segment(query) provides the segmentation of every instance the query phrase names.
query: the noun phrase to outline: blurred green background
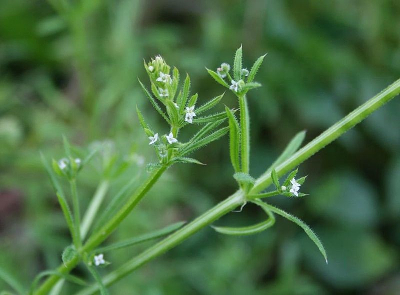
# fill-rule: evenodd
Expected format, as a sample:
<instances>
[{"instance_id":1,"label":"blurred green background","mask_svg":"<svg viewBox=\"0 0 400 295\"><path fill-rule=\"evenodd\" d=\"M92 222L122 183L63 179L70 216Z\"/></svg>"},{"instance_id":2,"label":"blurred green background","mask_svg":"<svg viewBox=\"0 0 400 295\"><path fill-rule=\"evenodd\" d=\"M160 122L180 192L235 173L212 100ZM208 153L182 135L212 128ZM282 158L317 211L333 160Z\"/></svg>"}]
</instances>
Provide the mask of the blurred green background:
<instances>
[{"instance_id":1,"label":"blurred green background","mask_svg":"<svg viewBox=\"0 0 400 295\"><path fill-rule=\"evenodd\" d=\"M147 174L140 160L144 157L146 163L154 161L155 157L137 121L135 106L139 106L156 129L165 134L167 127L151 108L138 86L137 78L147 81L142 61L160 53L168 63L191 75L194 90L203 102L225 91L206 74L205 67L216 68L222 62L232 63L234 50L243 43L245 64L249 68L258 56L268 53L257 79L264 86L251 92L249 97L252 138L251 173L256 176L262 173L296 132L307 129L307 142L343 116L400 77L400 2L393 0L328 1L262 0L241 1L129 0L2 0L0 4L0 265L28 285L39 271L58 266L63 248L71 241L55 196L40 160L39 150L49 158L63 158L62 134L83 149L95 141L112 141L119 159L129 159L130 167L123 175L113 180L107 200L127 181L141 171L141 179ZM400 101L398 97L340 139L300 166L300 175L309 175L302 191L311 194L303 199L275 199L270 201L303 219L314 229L326 246L330 262L327 266L316 248L300 228L280 218L272 229L255 236L239 238L219 235L210 228L206 228L183 244L137 271L110 289L111 294L363 294L400 294ZM236 187L229 161L228 142L226 137L194 155L208 166L177 165L169 171L110 239L115 240L140 234L179 220L190 220L234 192ZM87 205L101 177L94 166L81 172L78 186L83 207ZM230 213L217 224L241 225L253 223L265 217L256 207L246 206L242 213ZM149 244L115 252L106 257L113 264L101 273L105 274L145 248ZM223 103L231 107L238 105L232 94L226 93ZM62 294L72 294L76 287L67 283ZM83 268L78 268L74 274L90 278ZM0 281L0 290L9 288Z\"/></svg>"}]
</instances>

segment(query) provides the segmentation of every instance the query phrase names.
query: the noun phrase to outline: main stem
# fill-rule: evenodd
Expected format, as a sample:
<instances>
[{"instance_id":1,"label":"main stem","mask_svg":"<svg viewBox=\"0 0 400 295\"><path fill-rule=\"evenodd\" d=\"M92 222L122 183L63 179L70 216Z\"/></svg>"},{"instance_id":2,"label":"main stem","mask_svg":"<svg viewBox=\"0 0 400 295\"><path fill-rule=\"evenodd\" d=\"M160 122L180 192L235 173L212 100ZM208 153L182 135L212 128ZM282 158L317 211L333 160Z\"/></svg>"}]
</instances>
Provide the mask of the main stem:
<instances>
[{"instance_id":1,"label":"main stem","mask_svg":"<svg viewBox=\"0 0 400 295\"><path fill-rule=\"evenodd\" d=\"M291 157L275 168L278 175L281 176L287 173L292 169L311 157L311 156L342 135L347 131L359 123L375 111L400 93L400 79L399 79L378 94L356 109L325 131L294 154ZM264 173L256 182L249 194L255 194L267 188L272 182L272 180L269 173Z\"/></svg>"},{"instance_id":2,"label":"main stem","mask_svg":"<svg viewBox=\"0 0 400 295\"><path fill-rule=\"evenodd\" d=\"M240 117L241 139L241 171L245 173L249 173L249 166L250 142L249 113L248 108L247 99L245 95L240 95L239 98Z\"/></svg>"},{"instance_id":3,"label":"main stem","mask_svg":"<svg viewBox=\"0 0 400 295\"><path fill-rule=\"evenodd\" d=\"M243 203L244 197L242 190L237 192L203 214L193 221L182 228L148 249L120 267L120 268L104 277L103 282L106 287L116 282L142 265L155 258L161 255L170 249L178 245L201 229L233 210L239 205ZM85 289L75 295L87 295L96 293L98 290L98 285L94 285Z\"/></svg>"},{"instance_id":4,"label":"main stem","mask_svg":"<svg viewBox=\"0 0 400 295\"><path fill-rule=\"evenodd\" d=\"M231 211L243 202L243 192L239 191L202 215L186 226L132 259L121 267L104 277L103 281L106 286L110 285L119 280L144 264L159 256L182 242L202 228ZM400 93L400 79L399 79L383 91L352 112L297 152L290 158L277 167L276 170L279 175L285 174L294 168L340 136L348 130L355 126L373 112ZM253 195L268 187L272 182L270 172L257 179L256 184L248 195ZM83 290L75 295L88 295L96 293L98 289L96 284Z\"/></svg>"},{"instance_id":5,"label":"main stem","mask_svg":"<svg viewBox=\"0 0 400 295\"><path fill-rule=\"evenodd\" d=\"M140 187L135 192L128 200L124 206L115 214L113 218L95 233L89 239L81 249L81 253L90 251L103 242L115 229L126 217L152 187L163 173L167 167L163 166L152 173L144 184ZM37 295L47 295L60 278L58 275L53 275L48 278L34 294ZM63 274L69 273L80 261L79 256L70 261L61 265L57 270L58 273Z\"/></svg>"},{"instance_id":6,"label":"main stem","mask_svg":"<svg viewBox=\"0 0 400 295\"><path fill-rule=\"evenodd\" d=\"M76 240L75 238L76 245L74 246L78 249L82 247L82 242L80 234L80 212L79 199L77 193L76 179L72 179L70 182L72 201L73 211L75 228Z\"/></svg>"}]
</instances>

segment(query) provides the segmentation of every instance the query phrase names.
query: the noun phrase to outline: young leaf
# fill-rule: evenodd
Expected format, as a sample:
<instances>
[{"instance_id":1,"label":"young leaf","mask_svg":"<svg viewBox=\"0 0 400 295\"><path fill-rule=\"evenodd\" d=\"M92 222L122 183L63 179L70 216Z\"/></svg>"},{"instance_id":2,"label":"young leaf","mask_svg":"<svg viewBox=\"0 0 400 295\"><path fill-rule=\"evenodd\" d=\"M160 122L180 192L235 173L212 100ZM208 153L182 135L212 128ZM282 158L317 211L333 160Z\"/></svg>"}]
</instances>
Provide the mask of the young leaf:
<instances>
[{"instance_id":1,"label":"young leaf","mask_svg":"<svg viewBox=\"0 0 400 295\"><path fill-rule=\"evenodd\" d=\"M62 254L62 260L64 264L66 264L73 260L77 257L80 256L73 245L70 245L65 248Z\"/></svg>"},{"instance_id":2,"label":"young leaf","mask_svg":"<svg viewBox=\"0 0 400 295\"><path fill-rule=\"evenodd\" d=\"M188 99L190 90L190 86L191 84L189 75L186 75L186 76L182 90L182 95L180 96L178 96L178 100L177 103L179 107L179 111L181 112L185 109L186 103Z\"/></svg>"},{"instance_id":3,"label":"young leaf","mask_svg":"<svg viewBox=\"0 0 400 295\"><path fill-rule=\"evenodd\" d=\"M279 177L278 176L274 168L271 173L271 177L274 184L277 189L280 189Z\"/></svg>"},{"instance_id":4,"label":"young leaf","mask_svg":"<svg viewBox=\"0 0 400 295\"><path fill-rule=\"evenodd\" d=\"M108 251L119 249L139 244L144 242L162 237L168 235L182 227L185 223L186 222L178 222L163 228L159 230L144 234L140 236L116 243L105 247L99 248L96 251L96 253L104 253Z\"/></svg>"},{"instance_id":5,"label":"young leaf","mask_svg":"<svg viewBox=\"0 0 400 295\"><path fill-rule=\"evenodd\" d=\"M223 86L227 88L229 88L229 85L215 72L211 70L206 68L206 69L211 76L211 77L215 79L214 80Z\"/></svg>"},{"instance_id":6,"label":"young leaf","mask_svg":"<svg viewBox=\"0 0 400 295\"><path fill-rule=\"evenodd\" d=\"M231 162L235 172L239 172L240 170L240 132L239 125L233 113L229 108L225 106L225 110L229 120L230 136L230 156Z\"/></svg>"},{"instance_id":7,"label":"young leaf","mask_svg":"<svg viewBox=\"0 0 400 295\"><path fill-rule=\"evenodd\" d=\"M271 211L295 223L301 227L318 248L322 255L324 256L326 263L328 263L327 256L326 252L322 244L322 243L315 233L311 230L311 228L298 218L280 209L268 204L266 204Z\"/></svg>"},{"instance_id":8,"label":"young leaf","mask_svg":"<svg viewBox=\"0 0 400 295\"><path fill-rule=\"evenodd\" d=\"M109 293L108 291L103 283L102 279L98 272L96 268L91 265L86 265L89 271L90 272L97 283L99 287L100 293L102 295L109 295Z\"/></svg>"},{"instance_id":9,"label":"young leaf","mask_svg":"<svg viewBox=\"0 0 400 295\"><path fill-rule=\"evenodd\" d=\"M298 172L298 168L296 169L289 173L289 174L283 184L283 186L287 186L289 185L291 180L296 176Z\"/></svg>"},{"instance_id":10,"label":"young leaf","mask_svg":"<svg viewBox=\"0 0 400 295\"><path fill-rule=\"evenodd\" d=\"M212 99L196 109L196 114L201 114L203 112L208 110L212 108L219 103L224 95L225 94L222 94Z\"/></svg>"},{"instance_id":11,"label":"young leaf","mask_svg":"<svg viewBox=\"0 0 400 295\"><path fill-rule=\"evenodd\" d=\"M234 77L235 81L239 81L241 79L242 61L242 46L240 46L237 50L235 54L233 70L234 74Z\"/></svg>"},{"instance_id":12,"label":"young leaf","mask_svg":"<svg viewBox=\"0 0 400 295\"><path fill-rule=\"evenodd\" d=\"M175 105L171 100L168 99L166 100L167 112L170 118L171 123L175 125L177 125L179 121L179 118L178 111Z\"/></svg>"},{"instance_id":13,"label":"young leaf","mask_svg":"<svg viewBox=\"0 0 400 295\"><path fill-rule=\"evenodd\" d=\"M170 123L170 122L168 118L157 103L152 96L147 90L143 84L142 84L140 80L139 81L139 82L142 88L145 93L145 94L149 99L151 103L153 106L162 117L166 120L169 125Z\"/></svg>"},{"instance_id":14,"label":"young leaf","mask_svg":"<svg viewBox=\"0 0 400 295\"><path fill-rule=\"evenodd\" d=\"M260 83L254 82L249 82L251 83L247 83L242 87L242 91L245 92L246 92L252 89L261 87L262 85Z\"/></svg>"},{"instance_id":15,"label":"young leaf","mask_svg":"<svg viewBox=\"0 0 400 295\"><path fill-rule=\"evenodd\" d=\"M180 155L183 156L192 152L210 143L211 142L216 140L223 136L229 131L229 127L225 127L199 140L193 143L186 146L180 151Z\"/></svg>"},{"instance_id":16,"label":"young leaf","mask_svg":"<svg viewBox=\"0 0 400 295\"><path fill-rule=\"evenodd\" d=\"M213 130L225 121L225 119L222 119L217 121L208 123L202 128L190 139L189 143L192 143L200 139L204 136L209 132Z\"/></svg>"},{"instance_id":17,"label":"young leaf","mask_svg":"<svg viewBox=\"0 0 400 295\"><path fill-rule=\"evenodd\" d=\"M263 231L273 226L275 222L275 218L273 214L268 208L268 207L261 204L265 204L265 203L258 201L252 201L259 206L268 214L269 218L264 221L257 224L251 226L241 227L216 227L212 226L214 230L215 230L220 233L230 235L237 235L241 236L246 235L250 235L258 233Z\"/></svg>"},{"instance_id":18,"label":"young leaf","mask_svg":"<svg viewBox=\"0 0 400 295\"><path fill-rule=\"evenodd\" d=\"M249 74L247 81L247 83L252 82L254 80L256 73L257 75L258 70L261 65L266 54L257 59L253 65Z\"/></svg>"},{"instance_id":19,"label":"young leaf","mask_svg":"<svg viewBox=\"0 0 400 295\"><path fill-rule=\"evenodd\" d=\"M191 107L195 105L197 101L198 96L197 92L196 94L192 95L188 103L188 107Z\"/></svg>"},{"instance_id":20,"label":"young leaf","mask_svg":"<svg viewBox=\"0 0 400 295\"><path fill-rule=\"evenodd\" d=\"M194 119L193 118L193 123L201 124L202 123L214 122L222 119L226 119L227 117L227 116L226 112L221 112L212 115L201 117Z\"/></svg>"},{"instance_id":21,"label":"young leaf","mask_svg":"<svg viewBox=\"0 0 400 295\"><path fill-rule=\"evenodd\" d=\"M170 96L171 100L174 98L178 88L179 82L179 70L175 67L174 66L173 72L173 76L172 80Z\"/></svg>"},{"instance_id":22,"label":"young leaf","mask_svg":"<svg viewBox=\"0 0 400 295\"><path fill-rule=\"evenodd\" d=\"M171 160L172 163L190 163L192 164L207 165L195 159L186 157L176 157Z\"/></svg>"}]
</instances>

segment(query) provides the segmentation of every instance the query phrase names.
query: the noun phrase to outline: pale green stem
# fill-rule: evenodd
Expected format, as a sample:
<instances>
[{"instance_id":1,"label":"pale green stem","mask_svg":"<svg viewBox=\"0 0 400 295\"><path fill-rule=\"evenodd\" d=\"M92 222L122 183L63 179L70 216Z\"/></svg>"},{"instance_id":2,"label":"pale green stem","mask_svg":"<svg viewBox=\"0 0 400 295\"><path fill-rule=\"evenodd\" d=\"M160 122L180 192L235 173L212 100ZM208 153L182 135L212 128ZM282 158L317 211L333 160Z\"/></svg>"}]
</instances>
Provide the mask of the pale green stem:
<instances>
[{"instance_id":1,"label":"pale green stem","mask_svg":"<svg viewBox=\"0 0 400 295\"><path fill-rule=\"evenodd\" d=\"M81 229L81 239L84 240L93 222L100 207L109 188L109 182L108 180L104 180L100 182L99 186L98 186L94 195L82 220Z\"/></svg>"},{"instance_id":2,"label":"pale green stem","mask_svg":"<svg viewBox=\"0 0 400 295\"><path fill-rule=\"evenodd\" d=\"M76 233L75 231L76 237L75 241L76 243L75 247L79 250L82 246L82 241L80 235L80 211L79 200L78 196L77 191L76 179L72 179L71 181L70 179L71 194L72 200L73 212L75 227Z\"/></svg>"},{"instance_id":3,"label":"pale green stem","mask_svg":"<svg viewBox=\"0 0 400 295\"><path fill-rule=\"evenodd\" d=\"M127 216L151 188L167 168L168 167L163 166L152 173L144 184L136 190L134 194L130 197L122 208L115 214L113 218L89 238L89 239L82 248L80 252L89 252L103 242ZM37 295L47 295L53 286L59 281L60 277L55 275L52 275L46 280L34 294ZM64 274L68 273L80 262L80 258L76 257L70 261L62 264L58 267L57 272Z\"/></svg>"},{"instance_id":4,"label":"pale green stem","mask_svg":"<svg viewBox=\"0 0 400 295\"><path fill-rule=\"evenodd\" d=\"M104 285L108 286L123 278L144 264L159 256L182 242L202 228L231 211L239 205L243 203L244 199L243 192L239 191L230 197L220 203L181 229L137 256L108 275L103 279ZM364 119L374 111L400 93L400 81L399 79L386 89L371 99L334 125L291 157L276 168L277 173L283 174L291 170L307 159ZM255 187L250 191L249 195L253 195L263 190L272 183L270 173L267 175L262 175L256 182ZM92 285L75 295L89 295L97 292L97 286ZM301 157L298 161L296 157Z\"/></svg>"},{"instance_id":5,"label":"pale green stem","mask_svg":"<svg viewBox=\"0 0 400 295\"><path fill-rule=\"evenodd\" d=\"M249 173L249 165L250 143L250 139L249 135L250 129L249 123L250 125L250 119L248 109L247 99L245 95L241 95L239 98L240 117L241 139L241 171L245 173Z\"/></svg>"},{"instance_id":6,"label":"pale green stem","mask_svg":"<svg viewBox=\"0 0 400 295\"><path fill-rule=\"evenodd\" d=\"M170 249L178 245L201 229L233 210L244 201L244 196L242 191L238 191L190 223L153 246L149 248L119 268L118 270L114 271L103 278L103 282L105 286L109 286L149 261L161 255ZM87 295L96 293L98 290L98 286L93 285L77 293L76 295Z\"/></svg>"},{"instance_id":7,"label":"pale green stem","mask_svg":"<svg viewBox=\"0 0 400 295\"><path fill-rule=\"evenodd\" d=\"M373 112L396 96L400 93L400 78L384 90L353 111L306 145L281 164L274 168L279 176L282 176L309 158L327 145L335 140L367 117ZM249 194L255 194L267 188L272 182L270 173L264 173L256 182Z\"/></svg>"}]
</instances>

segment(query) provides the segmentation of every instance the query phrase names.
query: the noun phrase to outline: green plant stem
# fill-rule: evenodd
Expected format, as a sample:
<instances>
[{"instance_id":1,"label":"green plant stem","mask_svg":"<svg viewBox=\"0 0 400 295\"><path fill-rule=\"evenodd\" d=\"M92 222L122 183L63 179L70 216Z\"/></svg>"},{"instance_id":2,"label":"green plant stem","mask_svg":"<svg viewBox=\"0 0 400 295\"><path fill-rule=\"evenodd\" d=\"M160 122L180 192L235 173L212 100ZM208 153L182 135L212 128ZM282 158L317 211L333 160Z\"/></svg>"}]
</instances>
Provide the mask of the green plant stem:
<instances>
[{"instance_id":1,"label":"green plant stem","mask_svg":"<svg viewBox=\"0 0 400 295\"><path fill-rule=\"evenodd\" d=\"M211 209L206 212L190 223L153 246L149 248L119 268L120 269L114 271L103 278L103 282L105 286L109 286L149 261L161 255L170 249L178 245L201 229L233 210L239 205L243 203L244 196L242 191L238 191ZM96 293L98 290L98 286L93 285L77 293L76 295L87 295Z\"/></svg>"},{"instance_id":2,"label":"green plant stem","mask_svg":"<svg viewBox=\"0 0 400 295\"><path fill-rule=\"evenodd\" d=\"M250 119L248 109L247 99L245 95L241 95L240 97L239 95L240 118L241 137L241 171L245 173L249 173L249 163L250 143L250 139L249 135L250 129L249 125L250 123Z\"/></svg>"},{"instance_id":3,"label":"green plant stem","mask_svg":"<svg viewBox=\"0 0 400 295\"><path fill-rule=\"evenodd\" d=\"M76 245L75 246L78 251L82 246L82 242L80 234L80 211L79 200L78 196L77 191L76 179L74 179L70 180L71 195L72 199L73 212L75 227L76 240L75 238Z\"/></svg>"},{"instance_id":4,"label":"green plant stem","mask_svg":"<svg viewBox=\"0 0 400 295\"><path fill-rule=\"evenodd\" d=\"M167 168L164 166L150 174L146 182L140 187L135 192L127 201L125 205L115 214L113 218L89 238L89 239L82 248L80 252L88 252L92 250L104 241L125 218L133 209L151 188ZM51 289L57 282L60 278L57 276L52 275L46 280L34 294L37 295L47 295ZM80 262L80 258L78 256L67 263L61 265L57 270L59 273L64 274L68 273Z\"/></svg>"},{"instance_id":5,"label":"green plant stem","mask_svg":"<svg viewBox=\"0 0 400 295\"><path fill-rule=\"evenodd\" d=\"M234 209L244 201L243 191L239 191L230 197L220 203L181 229L137 256L116 270L104 277L103 282L106 286L110 285L121 279L141 266L171 249L176 246L201 229ZM308 158L364 119L373 112L400 93L400 79L399 79L383 91L352 112L334 125L291 157L276 168L277 173L281 175L293 169ZM268 175L263 175L256 180L256 184L248 195L254 195L266 188L273 182L269 172ZM97 286L90 286L75 295L89 295L97 292Z\"/></svg>"},{"instance_id":6,"label":"green plant stem","mask_svg":"<svg viewBox=\"0 0 400 295\"><path fill-rule=\"evenodd\" d=\"M292 169L300 164L309 158L314 154L339 137L366 118L376 110L395 97L400 93L400 79L399 79L375 96L340 120L320 135L298 151L285 161L276 167L275 169L278 175L281 176L287 173ZM264 173L256 182L249 194L255 194L267 188L272 182L270 173Z\"/></svg>"},{"instance_id":7,"label":"green plant stem","mask_svg":"<svg viewBox=\"0 0 400 295\"><path fill-rule=\"evenodd\" d=\"M81 229L80 235L82 240L85 239L86 236L102 203L107 192L109 188L109 182L108 180L104 180L100 182L100 183L96 190L96 191L82 220Z\"/></svg>"}]
</instances>

